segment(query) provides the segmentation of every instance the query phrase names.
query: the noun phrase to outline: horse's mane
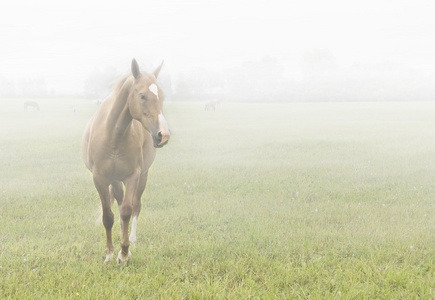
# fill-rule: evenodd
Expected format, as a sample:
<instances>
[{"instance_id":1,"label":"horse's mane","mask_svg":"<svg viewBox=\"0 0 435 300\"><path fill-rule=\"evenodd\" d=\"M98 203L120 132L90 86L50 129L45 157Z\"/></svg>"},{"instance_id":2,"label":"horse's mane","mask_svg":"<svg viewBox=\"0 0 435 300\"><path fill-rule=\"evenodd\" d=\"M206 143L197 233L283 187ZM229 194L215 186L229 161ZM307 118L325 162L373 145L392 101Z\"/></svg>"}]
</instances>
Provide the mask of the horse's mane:
<instances>
[{"instance_id":1,"label":"horse's mane","mask_svg":"<svg viewBox=\"0 0 435 300\"><path fill-rule=\"evenodd\" d=\"M130 74L123 76L121 79L116 85L113 91L114 94L118 94L130 76Z\"/></svg>"},{"instance_id":2,"label":"horse's mane","mask_svg":"<svg viewBox=\"0 0 435 300\"><path fill-rule=\"evenodd\" d=\"M113 90L112 95L118 95L123 87L126 83L132 76L131 74L126 74L128 75L125 75L118 81ZM149 77L152 76L146 73L142 73L142 76L147 76ZM130 84L132 83L131 81Z\"/></svg>"}]
</instances>

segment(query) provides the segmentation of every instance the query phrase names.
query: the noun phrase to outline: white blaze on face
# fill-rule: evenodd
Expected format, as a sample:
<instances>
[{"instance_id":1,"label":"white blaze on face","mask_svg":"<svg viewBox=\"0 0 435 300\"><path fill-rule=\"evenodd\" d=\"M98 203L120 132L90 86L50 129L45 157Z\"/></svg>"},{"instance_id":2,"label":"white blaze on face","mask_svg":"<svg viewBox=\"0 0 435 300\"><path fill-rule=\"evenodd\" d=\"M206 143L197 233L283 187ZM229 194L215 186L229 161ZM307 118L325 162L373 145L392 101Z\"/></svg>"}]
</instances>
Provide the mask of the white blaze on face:
<instances>
[{"instance_id":1,"label":"white blaze on face","mask_svg":"<svg viewBox=\"0 0 435 300\"><path fill-rule=\"evenodd\" d=\"M168 141L170 135L168 125L164 116L162 112L161 111L158 117L159 125L159 130L162 135L162 139L159 145L163 144Z\"/></svg>"},{"instance_id":2,"label":"white blaze on face","mask_svg":"<svg viewBox=\"0 0 435 300\"><path fill-rule=\"evenodd\" d=\"M158 117L159 121L159 127L160 127L159 129L164 132L167 133L169 133L169 130L168 125L166 121L165 117L164 117L162 112L161 111Z\"/></svg>"},{"instance_id":3,"label":"white blaze on face","mask_svg":"<svg viewBox=\"0 0 435 300\"><path fill-rule=\"evenodd\" d=\"M157 84L152 83L154 84L152 84L149 86L149 90L155 95L156 95L158 99L159 97L158 93L158 89L156 85Z\"/></svg>"}]
</instances>

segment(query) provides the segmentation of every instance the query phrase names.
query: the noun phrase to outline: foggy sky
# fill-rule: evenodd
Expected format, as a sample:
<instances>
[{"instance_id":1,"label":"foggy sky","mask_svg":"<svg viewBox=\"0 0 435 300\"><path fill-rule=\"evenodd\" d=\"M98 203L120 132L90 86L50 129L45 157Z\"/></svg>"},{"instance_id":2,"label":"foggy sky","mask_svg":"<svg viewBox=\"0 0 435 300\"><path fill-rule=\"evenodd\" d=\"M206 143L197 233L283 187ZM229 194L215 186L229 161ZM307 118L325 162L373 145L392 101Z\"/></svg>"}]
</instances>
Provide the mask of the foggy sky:
<instances>
[{"instance_id":1,"label":"foggy sky","mask_svg":"<svg viewBox=\"0 0 435 300\"><path fill-rule=\"evenodd\" d=\"M341 68L357 63L393 62L405 67L411 67L435 76L435 2L430 0L411 0L399 1L381 0L351 1L323 1L319 0L299 1L279 0L257 1L228 0L146 1L72 1L64 2L43 0L39 1L2 1L0 5L0 76L10 78L45 77L48 87L61 92L82 92L84 80L97 67L113 66L120 70L128 71L131 60L134 56L139 62L154 67L164 58L167 73L176 74L190 68L201 67L220 70L251 60L257 60L266 55L277 58L284 67L286 76L293 78L299 77L298 63L304 53L313 49L328 49L334 54Z\"/></svg>"}]
</instances>

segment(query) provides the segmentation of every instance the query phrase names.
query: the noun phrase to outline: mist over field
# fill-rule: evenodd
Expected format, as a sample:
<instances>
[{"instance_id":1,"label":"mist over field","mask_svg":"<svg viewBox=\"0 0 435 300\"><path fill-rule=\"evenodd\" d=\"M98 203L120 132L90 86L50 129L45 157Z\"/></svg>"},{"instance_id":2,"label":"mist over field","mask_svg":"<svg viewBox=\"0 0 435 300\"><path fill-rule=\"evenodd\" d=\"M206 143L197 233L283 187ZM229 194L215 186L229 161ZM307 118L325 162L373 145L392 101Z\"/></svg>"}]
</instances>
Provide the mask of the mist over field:
<instances>
[{"instance_id":1,"label":"mist over field","mask_svg":"<svg viewBox=\"0 0 435 300\"><path fill-rule=\"evenodd\" d=\"M131 247L132 257L127 266L121 267L113 260L105 264L105 227L95 225L101 204L90 174L81 160L80 142L84 127L97 106L82 98L40 98L41 111L23 111L21 102L0 99L0 165L0 295L6 299L154 299L332 299L414 299L432 299L435 291L434 214L435 133L434 128L435 102L409 102L223 103L214 112L205 110L201 102L169 101L165 103L165 113L173 134L168 145L159 150L149 175L138 223L138 241ZM120 227L118 205L114 204L113 237L116 252L120 249ZM77 106L76 112L64 108L71 105Z\"/></svg>"},{"instance_id":2,"label":"mist over field","mask_svg":"<svg viewBox=\"0 0 435 300\"><path fill-rule=\"evenodd\" d=\"M0 298L13 299L431 299L435 297L435 180L435 2L431 0L304 1L178 0L146 1L41 1L1 1L0 11ZM164 65L157 79L166 97L163 112L171 133L169 144L157 151L142 199L142 210L137 222L137 239L129 247L133 255L123 267L106 257L104 225L96 225L101 203L92 175L83 163L81 142L86 125L99 107L110 109L112 101L101 104L121 77L129 73L133 57L144 71L152 72L164 59ZM147 124L151 110L143 101L141 113L132 114L131 98L115 97L126 121L133 115ZM121 250L120 208L115 202L113 234L114 254ZM124 152L110 143L96 148L113 149L105 156L121 162ZM162 92L149 84L148 90L159 98ZM102 130L93 135L95 141L104 140Z\"/></svg>"},{"instance_id":3,"label":"mist over field","mask_svg":"<svg viewBox=\"0 0 435 300\"><path fill-rule=\"evenodd\" d=\"M67 4L46 0L35 2L8 1L0 3L0 97L39 97L63 95L78 95L96 99L104 98L117 79L129 71L131 59L135 57L144 69L151 71L164 59L165 64L161 74L161 81L169 100L195 100L218 99L237 101L400 101L433 100L435 93L435 39L434 2L426 0L407 1L372 0L359 3L344 1L252 1L247 4L242 0L226 1L168 1L150 2L128 1L121 4L99 1L76 1Z\"/></svg>"}]
</instances>

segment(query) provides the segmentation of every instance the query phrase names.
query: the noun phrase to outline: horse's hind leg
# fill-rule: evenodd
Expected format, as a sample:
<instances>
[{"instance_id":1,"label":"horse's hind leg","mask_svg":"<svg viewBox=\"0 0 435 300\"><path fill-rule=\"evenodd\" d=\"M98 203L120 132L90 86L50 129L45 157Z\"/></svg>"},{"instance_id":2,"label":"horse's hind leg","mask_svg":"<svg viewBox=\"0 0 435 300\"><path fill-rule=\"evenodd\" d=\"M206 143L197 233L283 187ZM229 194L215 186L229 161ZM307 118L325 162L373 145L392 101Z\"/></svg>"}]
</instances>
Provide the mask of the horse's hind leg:
<instances>
[{"instance_id":1,"label":"horse's hind leg","mask_svg":"<svg viewBox=\"0 0 435 300\"><path fill-rule=\"evenodd\" d=\"M110 208L113 213L113 205L116 198L118 205L121 205L124 195L123 187L121 182L115 182L109 185ZM96 221L96 225L98 225L102 222L103 218L103 212L101 209L101 213L99 217Z\"/></svg>"},{"instance_id":2,"label":"horse's hind leg","mask_svg":"<svg viewBox=\"0 0 435 300\"><path fill-rule=\"evenodd\" d=\"M94 183L100 197L102 205L102 218L106 233L106 257L105 262L108 262L113 256L114 249L112 241L112 229L114 221L114 215L111 208L111 198L109 188L109 186L101 183L95 175L94 178Z\"/></svg>"},{"instance_id":3,"label":"horse's hind leg","mask_svg":"<svg viewBox=\"0 0 435 300\"><path fill-rule=\"evenodd\" d=\"M134 196L132 205L132 221L131 232L129 238L130 242L136 242L137 240L136 234L138 217L140 213L141 209L141 198L146 186L148 172L141 174L137 190Z\"/></svg>"}]
</instances>

